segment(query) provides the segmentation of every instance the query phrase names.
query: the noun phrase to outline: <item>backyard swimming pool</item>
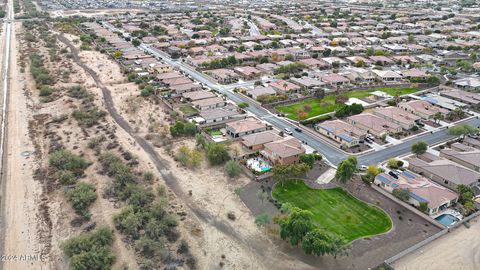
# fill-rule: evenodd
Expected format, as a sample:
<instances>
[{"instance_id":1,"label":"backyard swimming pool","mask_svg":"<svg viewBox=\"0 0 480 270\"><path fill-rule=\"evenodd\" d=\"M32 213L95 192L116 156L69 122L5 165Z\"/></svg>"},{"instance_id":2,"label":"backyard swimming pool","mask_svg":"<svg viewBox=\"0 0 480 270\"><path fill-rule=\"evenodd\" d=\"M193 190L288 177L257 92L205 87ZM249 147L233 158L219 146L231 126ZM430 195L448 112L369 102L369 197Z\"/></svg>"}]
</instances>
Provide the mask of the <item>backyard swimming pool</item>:
<instances>
[{"instance_id":1,"label":"backyard swimming pool","mask_svg":"<svg viewBox=\"0 0 480 270\"><path fill-rule=\"evenodd\" d=\"M443 214L435 218L438 221L445 226L448 227L455 223L459 221L459 219L452 215L448 214Z\"/></svg>"}]
</instances>

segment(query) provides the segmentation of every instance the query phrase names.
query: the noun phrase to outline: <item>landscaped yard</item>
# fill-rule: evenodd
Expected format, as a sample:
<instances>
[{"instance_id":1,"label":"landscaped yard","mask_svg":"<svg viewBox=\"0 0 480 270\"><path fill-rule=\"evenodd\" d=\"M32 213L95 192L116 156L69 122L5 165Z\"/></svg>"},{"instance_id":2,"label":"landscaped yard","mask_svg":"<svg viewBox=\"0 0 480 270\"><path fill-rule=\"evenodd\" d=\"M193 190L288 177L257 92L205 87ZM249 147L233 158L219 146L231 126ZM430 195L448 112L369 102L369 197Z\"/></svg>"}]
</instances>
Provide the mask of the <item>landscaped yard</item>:
<instances>
[{"instance_id":1,"label":"landscaped yard","mask_svg":"<svg viewBox=\"0 0 480 270\"><path fill-rule=\"evenodd\" d=\"M188 106L183 106L178 109L183 112L183 113L188 115L193 114L198 112L198 110L191 106L190 106L186 105Z\"/></svg>"},{"instance_id":2,"label":"landscaped yard","mask_svg":"<svg viewBox=\"0 0 480 270\"><path fill-rule=\"evenodd\" d=\"M323 114L329 113L334 111L341 107L341 105L335 103L335 95L328 95L321 99L317 98L306 99L300 102L291 104L289 105L276 107L276 110L283 113L287 115L287 117L293 120L299 120L297 113L300 109L301 110L305 111L308 115L306 119L317 116ZM377 91L381 91L387 93L388 95L395 96L396 94L401 95L411 94L420 90L417 88L375 88L377 89L365 90L357 90L344 93L348 98L365 98L371 95L372 92ZM307 106L312 109L309 111L304 109Z\"/></svg>"},{"instance_id":3,"label":"landscaped yard","mask_svg":"<svg viewBox=\"0 0 480 270\"><path fill-rule=\"evenodd\" d=\"M389 216L382 210L357 199L341 188L325 189L313 189L305 185L302 180L296 181L291 181L284 184L277 184L273 192L274 198L283 203L288 202L295 206L313 213L315 222L318 226L343 236L349 241L368 236L383 233L389 231L392 226L392 222Z\"/></svg>"}]
</instances>

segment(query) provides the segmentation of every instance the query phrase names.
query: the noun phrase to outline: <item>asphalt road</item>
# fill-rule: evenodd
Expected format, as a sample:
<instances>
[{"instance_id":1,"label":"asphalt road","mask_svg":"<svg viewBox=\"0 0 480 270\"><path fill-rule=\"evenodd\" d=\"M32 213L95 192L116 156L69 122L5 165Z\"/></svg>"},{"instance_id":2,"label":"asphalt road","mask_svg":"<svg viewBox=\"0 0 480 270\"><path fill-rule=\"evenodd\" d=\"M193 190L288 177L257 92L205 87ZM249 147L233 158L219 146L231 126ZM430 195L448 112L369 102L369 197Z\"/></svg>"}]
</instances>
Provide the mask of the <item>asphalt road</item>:
<instances>
[{"instance_id":1,"label":"asphalt road","mask_svg":"<svg viewBox=\"0 0 480 270\"><path fill-rule=\"evenodd\" d=\"M298 132L293 129L298 126L290 121L289 121L270 112L252 100L232 91L234 88L252 86L254 82L245 82L228 85L223 85L219 84L211 78L180 61L171 59L166 53L153 48L146 44L141 44L139 48L162 60L166 63L175 67L187 74L197 81L223 94L235 103L247 102L250 106L245 109L260 119L261 119L280 130L287 128L293 131L293 136L297 138L323 155L327 161L333 165L337 165L349 155L329 143L325 139L318 135L311 134L310 132ZM360 165L365 165L376 164L394 157L406 154L410 151L411 145L415 142L421 140L425 141L430 145L442 142L453 137L448 134L446 129L436 131L431 134L425 134L397 145L393 145L382 150L369 152L357 156ZM474 118L465 122L476 126L480 126L480 119ZM105 25L112 31L120 31L112 26Z\"/></svg>"}]
</instances>

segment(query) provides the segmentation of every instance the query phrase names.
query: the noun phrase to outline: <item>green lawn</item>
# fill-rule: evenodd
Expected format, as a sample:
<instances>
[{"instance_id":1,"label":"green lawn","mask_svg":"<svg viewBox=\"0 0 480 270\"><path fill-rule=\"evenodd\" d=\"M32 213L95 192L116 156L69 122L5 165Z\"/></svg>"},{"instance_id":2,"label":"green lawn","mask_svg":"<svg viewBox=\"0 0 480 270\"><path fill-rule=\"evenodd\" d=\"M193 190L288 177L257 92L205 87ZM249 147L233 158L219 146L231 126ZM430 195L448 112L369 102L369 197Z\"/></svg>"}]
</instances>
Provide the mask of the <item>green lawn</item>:
<instances>
[{"instance_id":1,"label":"green lawn","mask_svg":"<svg viewBox=\"0 0 480 270\"><path fill-rule=\"evenodd\" d=\"M189 114L193 114L198 112L198 110L191 106L183 106L179 108L179 110L188 115Z\"/></svg>"},{"instance_id":2,"label":"green lawn","mask_svg":"<svg viewBox=\"0 0 480 270\"><path fill-rule=\"evenodd\" d=\"M341 188L337 188L322 190L312 189L307 186L301 181L291 181L284 184L277 184L273 192L273 196L279 201L283 203L288 202L295 206L313 213L315 222L318 226L343 236L349 241L368 236L383 233L389 231L392 226L391 218L382 210L357 199Z\"/></svg>"},{"instance_id":3,"label":"green lawn","mask_svg":"<svg viewBox=\"0 0 480 270\"><path fill-rule=\"evenodd\" d=\"M293 120L298 120L297 112L300 110L305 110L308 114L307 119L313 117L324 114L333 112L342 106L335 103L335 95L328 95L321 99L317 98L313 98L307 99L297 103L289 104L290 105L276 107L276 110L283 113L287 115L287 117ZM398 95L404 95L414 93L420 90L417 88L375 88L377 89L365 90L357 90L344 93L347 97L352 98L365 98L371 95L372 92L377 91L382 91L392 96L398 93ZM306 104L311 107L311 111L307 112L305 109Z\"/></svg>"}]
</instances>

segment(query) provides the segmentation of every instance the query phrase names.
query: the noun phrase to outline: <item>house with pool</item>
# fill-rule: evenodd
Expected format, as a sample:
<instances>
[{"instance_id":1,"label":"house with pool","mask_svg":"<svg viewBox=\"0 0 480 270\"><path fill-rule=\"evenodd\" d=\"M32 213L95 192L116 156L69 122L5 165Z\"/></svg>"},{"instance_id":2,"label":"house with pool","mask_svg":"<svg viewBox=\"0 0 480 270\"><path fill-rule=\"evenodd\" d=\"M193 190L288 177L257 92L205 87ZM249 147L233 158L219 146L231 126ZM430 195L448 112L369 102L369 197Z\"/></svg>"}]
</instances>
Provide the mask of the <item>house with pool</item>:
<instances>
[{"instance_id":1,"label":"house with pool","mask_svg":"<svg viewBox=\"0 0 480 270\"><path fill-rule=\"evenodd\" d=\"M373 183L391 193L396 189L407 189L410 195L408 203L416 207L419 207L421 203L426 203L428 208L428 214L432 216L444 211L458 201L458 195L457 193L426 178L408 171L404 171L395 178L386 173L381 173L376 176Z\"/></svg>"}]
</instances>

